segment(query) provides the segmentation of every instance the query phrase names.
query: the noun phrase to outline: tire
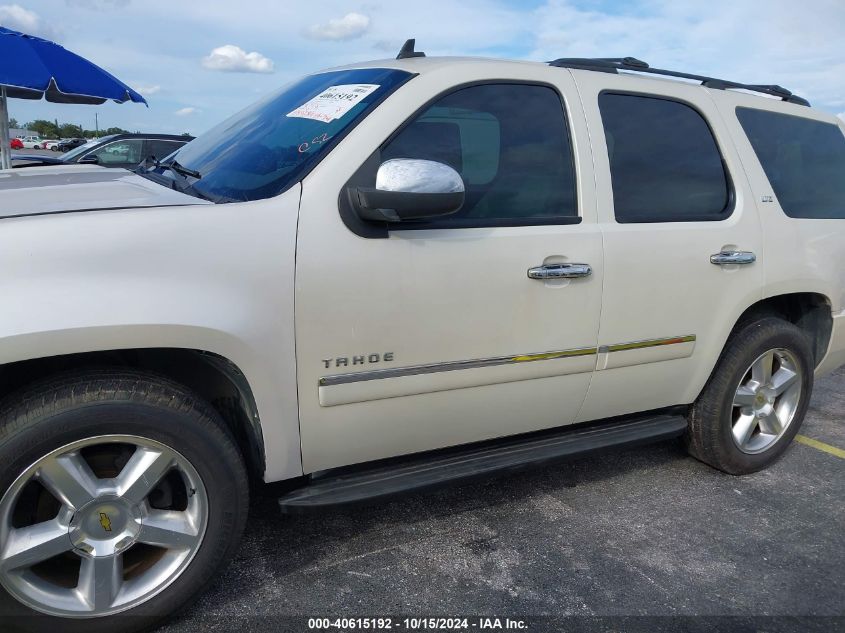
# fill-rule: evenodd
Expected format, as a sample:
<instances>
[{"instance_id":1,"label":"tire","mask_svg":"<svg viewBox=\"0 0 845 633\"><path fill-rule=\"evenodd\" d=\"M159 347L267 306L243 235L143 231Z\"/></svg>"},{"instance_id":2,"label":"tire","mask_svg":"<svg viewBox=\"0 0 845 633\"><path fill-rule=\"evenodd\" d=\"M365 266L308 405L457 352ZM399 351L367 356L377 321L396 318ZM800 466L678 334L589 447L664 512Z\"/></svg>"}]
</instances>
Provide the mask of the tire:
<instances>
[{"instance_id":1,"label":"tire","mask_svg":"<svg viewBox=\"0 0 845 633\"><path fill-rule=\"evenodd\" d=\"M784 453L799 430L808 408L812 391L814 364L811 344L806 334L793 324L776 317L762 317L739 327L731 336L706 386L691 408L685 442L689 453L701 461L727 473L737 475L752 473L767 467ZM771 366L771 381L765 382L766 366Z\"/></svg>"},{"instance_id":2,"label":"tire","mask_svg":"<svg viewBox=\"0 0 845 633\"><path fill-rule=\"evenodd\" d=\"M0 630L33 633L129 632L149 629L197 599L235 552L244 527L248 508L248 479L243 459L232 436L216 410L180 384L153 374L118 369L70 373L42 383L6 400L0 408L0 554ZM13 558L9 526L14 521L15 529L25 530L34 524L48 525L62 536L54 539L62 553L34 566L24 565L26 582L12 568L29 559ZM38 601L45 586L62 598ZM100 581L110 577L111 589ZM167 543L163 548L143 543ZM71 539L64 541L65 526Z\"/></svg>"}]
</instances>

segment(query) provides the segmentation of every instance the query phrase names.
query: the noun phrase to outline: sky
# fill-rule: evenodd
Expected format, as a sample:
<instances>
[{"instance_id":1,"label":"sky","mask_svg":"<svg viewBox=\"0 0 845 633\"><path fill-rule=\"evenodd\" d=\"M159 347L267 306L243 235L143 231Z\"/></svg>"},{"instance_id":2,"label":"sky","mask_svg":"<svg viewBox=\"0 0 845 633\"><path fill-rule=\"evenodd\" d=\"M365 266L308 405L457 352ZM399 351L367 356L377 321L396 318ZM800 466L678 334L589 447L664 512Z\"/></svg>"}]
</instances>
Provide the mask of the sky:
<instances>
[{"instance_id":1,"label":"sky","mask_svg":"<svg viewBox=\"0 0 845 633\"><path fill-rule=\"evenodd\" d=\"M395 56L405 39L415 36L418 49L433 55L466 55L543 61L560 57L636 57L656 66L750 83L779 84L810 100L816 106L845 118L845 0L593 0L425 0L421 2L316 0L15 0L0 0L0 25L54 40L105 68L148 98L149 108L137 104L77 106L10 100L10 115L22 123L40 118L79 124L93 130L96 111L101 129L113 126L150 132L199 134L261 97L306 73L343 64Z\"/></svg>"}]
</instances>

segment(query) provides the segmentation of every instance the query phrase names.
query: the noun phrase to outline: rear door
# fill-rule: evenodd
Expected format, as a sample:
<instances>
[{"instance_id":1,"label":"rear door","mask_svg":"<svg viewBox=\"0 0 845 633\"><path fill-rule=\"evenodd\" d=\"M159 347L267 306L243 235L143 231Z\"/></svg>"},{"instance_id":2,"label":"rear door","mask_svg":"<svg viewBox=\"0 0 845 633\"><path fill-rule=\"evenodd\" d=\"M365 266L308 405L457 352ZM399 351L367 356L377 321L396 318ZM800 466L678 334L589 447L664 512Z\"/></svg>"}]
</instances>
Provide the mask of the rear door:
<instances>
[{"instance_id":1,"label":"rear door","mask_svg":"<svg viewBox=\"0 0 845 633\"><path fill-rule=\"evenodd\" d=\"M586 131L569 72L559 72L551 85L547 69L517 67L513 75L485 76L475 64L466 84L455 85L454 74L430 72L415 78L369 116L304 180L299 225L296 284L297 355L303 465L306 472L572 423L584 398L595 363L603 272L601 236L596 225L591 161L584 135ZM421 158L448 163L461 173L467 188L467 202L459 213L434 222L389 225L383 234L343 221L337 207L350 177L366 163L376 166L389 158ZM592 275L564 280L531 279L528 269L566 263L590 264Z\"/></svg>"},{"instance_id":2,"label":"rear door","mask_svg":"<svg viewBox=\"0 0 845 633\"><path fill-rule=\"evenodd\" d=\"M707 89L685 83L574 70L583 99L594 148L599 215L605 246L605 277L597 369L579 420L589 420L690 402L696 398L710 374L732 328L743 311L762 297L764 251L758 210L730 134Z\"/></svg>"}]
</instances>

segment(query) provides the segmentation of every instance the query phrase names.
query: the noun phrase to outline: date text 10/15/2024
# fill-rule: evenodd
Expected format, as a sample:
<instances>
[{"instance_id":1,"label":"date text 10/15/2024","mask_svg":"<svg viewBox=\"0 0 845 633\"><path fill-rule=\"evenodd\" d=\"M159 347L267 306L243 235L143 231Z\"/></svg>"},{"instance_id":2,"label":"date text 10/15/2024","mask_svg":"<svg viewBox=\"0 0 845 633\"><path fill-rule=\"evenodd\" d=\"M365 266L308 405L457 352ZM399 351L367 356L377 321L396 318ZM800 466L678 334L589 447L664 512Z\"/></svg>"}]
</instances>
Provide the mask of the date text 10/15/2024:
<instances>
[{"instance_id":1,"label":"date text 10/15/2024","mask_svg":"<svg viewBox=\"0 0 845 633\"><path fill-rule=\"evenodd\" d=\"M393 630L524 630L528 630L528 624L524 620L511 618L485 617L468 618L464 617L414 617L396 618L390 617L332 618L308 618L308 630L339 630L343 631L356 630L386 631Z\"/></svg>"}]
</instances>

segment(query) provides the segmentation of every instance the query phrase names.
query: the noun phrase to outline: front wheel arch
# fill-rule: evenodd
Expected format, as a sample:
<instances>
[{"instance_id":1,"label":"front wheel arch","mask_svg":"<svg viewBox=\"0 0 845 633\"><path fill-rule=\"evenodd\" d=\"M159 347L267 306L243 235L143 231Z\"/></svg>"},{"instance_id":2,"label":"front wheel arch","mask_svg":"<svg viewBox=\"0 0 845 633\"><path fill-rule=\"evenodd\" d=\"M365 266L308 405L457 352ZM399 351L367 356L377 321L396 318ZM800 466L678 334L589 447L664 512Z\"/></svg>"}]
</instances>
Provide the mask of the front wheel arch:
<instances>
[{"instance_id":1,"label":"front wheel arch","mask_svg":"<svg viewBox=\"0 0 845 633\"><path fill-rule=\"evenodd\" d=\"M68 354L24 360L0 365L0 400L17 390L60 373L87 368L112 368L151 371L166 377L194 391L212 405L226 422L236 439L246 462L251 476L257 480L262 480L266 466L265 448L260 416L252 389L245 375L233 361L213 352L184 348L129 348Z\"/></svg>"},{"instance_id":2,"label":"front wheel arch","mask_svg":"<svg viewBox=\"0 0 845 633\"><path fill-rule=\"evenodd\" d=\"M79 631L145 630L195 600L213 580L216 571L234 554L246 521L249 491L243 459L224 422L209 404L182 385L154 374L130 370L83 370L52 377L11 395L0 408L0 452L7 467L1 474L0 504L30 504L14 491L19 477L35 474L43 491L56 499L58 513L53 520L26 510L10 527L41 534L45 527L67 529L61 538L52 539L61 549L58 562L52 550L37 555L67 567L66 553L82 559L78 566L63 569L78 583L59 581L55 574L36 573L56 591L69 591L78 598L74 586L92 586L96 599L75 602L94 617L78 618L54 612L54 602L41 602L44 593L22 594L9 587L7 574L0 592L0 611L16 625L14 629L28 632ZM164 520L171 521L180 513L190 512L190 499L197 491L189 474L180 493L172 492L172 481L159 490L179 463L157 457L163 447L187 461L194 475L200 476L210 501L204 506L208 519L202 532L192 523L181 522L163 542ZM150 590L133 603L133 595L113 591L101 605L97 566L82 570L86 557L99 562L122 558L122 564L108 568L136 575L138 581L159 583L141 588ZM183 549L182 531L195 527L197 546L183 567L171 569L170 559L150 554L147 542L178 552ZM104 456L75 450L76 444L89 444L88 440L118 448ZM73 467L50 468L45 479L39 464L56 456L73 458ZM120 529L109 553L96 549L108 544L101 530ZM140 566L131 571L124 566L128 552L141 545L140 557L129 561ZM30 556L11 564L33 568L43 560ZM158 564L164 575L145 578L145 572ZM110 577L114 585L134 581L121 574ZM120 461L119 452L136 440L142 440ZM133 525L140 526L128 543L122 538ZM23 542L28 550L44 545L37 540ZM82 583L86 573L93 573L95 582ZM119 620L125 612L137 617ZM92 528L98 531L89 539L86 535ZM21 594L37 602L28 604ZM39 610L44 616L30 617ZM58 485L71 480L73 486ZM19 559L20 551L10 550Z\"/></svg>"}]
</instances>

